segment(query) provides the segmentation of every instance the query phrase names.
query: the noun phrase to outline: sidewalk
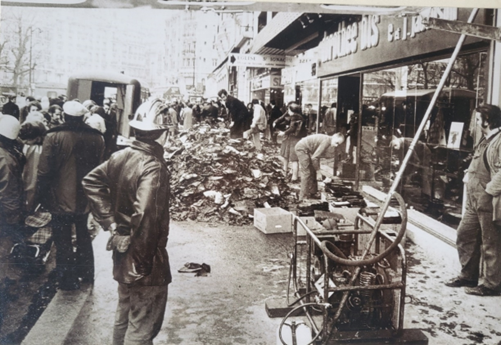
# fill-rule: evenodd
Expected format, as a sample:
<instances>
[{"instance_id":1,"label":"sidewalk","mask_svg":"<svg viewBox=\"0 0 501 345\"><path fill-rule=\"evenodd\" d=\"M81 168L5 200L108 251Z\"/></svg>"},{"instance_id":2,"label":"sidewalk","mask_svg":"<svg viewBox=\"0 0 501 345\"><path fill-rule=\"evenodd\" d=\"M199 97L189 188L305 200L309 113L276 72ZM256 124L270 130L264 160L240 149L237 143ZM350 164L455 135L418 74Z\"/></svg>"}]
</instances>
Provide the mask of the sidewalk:
<instances>
[{"instance_id":1,"label":"sidewalk","mask_svg":"<svg viewBox=\"0 0 501 345\"><path fill-rule=\"evenodd\" d=\"M265 310L265 303L267 299L285 296L289 265L287 255L292 249L291 236L287 234L265 235L252 226L238 227L219 226L211 227L205 223L172 223L168 248L174 280L169 289L169 297L164 324L154 344L185 344L189 345L208 344L276 344L276 332L281 319L268 317ZM404 328L421 328L428 337L430 345L468 345L479 343L495 345L501 343L501 334L498 330L501 319L501 297L478 297L466 295L463 290L443 287L443 282L456 275L457 271L450 263L457 261L455 249L443 243L438 243L431 249L425 232L414 226L409 226L409 237L425 247L409 243L407 247L409 264ZM94 242L97 267L94 289L85 289L69 297L67 292L60 292L29 335L23 344L83 345L110 344L117 293L117 284L111 277L111 253L104 251L108 233L100 233ZM195 277L191 274L181 274L176 271L187 262L204 262L211 265L212 271L208 277ZM54 315L64 315L55 320Z\"/></svg>"}]
</instances>

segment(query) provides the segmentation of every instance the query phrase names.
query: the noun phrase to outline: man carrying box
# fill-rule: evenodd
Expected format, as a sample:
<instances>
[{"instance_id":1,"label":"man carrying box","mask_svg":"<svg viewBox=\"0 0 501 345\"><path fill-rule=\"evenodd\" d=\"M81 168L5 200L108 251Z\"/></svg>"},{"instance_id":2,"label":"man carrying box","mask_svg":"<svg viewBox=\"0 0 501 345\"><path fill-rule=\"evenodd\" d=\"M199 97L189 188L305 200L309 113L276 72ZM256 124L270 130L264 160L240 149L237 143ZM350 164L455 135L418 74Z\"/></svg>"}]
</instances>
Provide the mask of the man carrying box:
<instances>
[{"instance_id":1,"label":"man carrying box","mask_svg":"<svg viewBox=\"0 0 501 345\"><path fill-rule=\"evenodd\" d=\"M318 187L316 179L316 173L320 168L320 158L327 158L334 157L336 147L344 142L345 138L342 133L336 133L331 136L323 134L316 134L308 136L302 139L296 144L295 149L298 157L301 180L301 187L299 199L301 201L316 194L318 191Z\"/></svg>"}]
</instances>

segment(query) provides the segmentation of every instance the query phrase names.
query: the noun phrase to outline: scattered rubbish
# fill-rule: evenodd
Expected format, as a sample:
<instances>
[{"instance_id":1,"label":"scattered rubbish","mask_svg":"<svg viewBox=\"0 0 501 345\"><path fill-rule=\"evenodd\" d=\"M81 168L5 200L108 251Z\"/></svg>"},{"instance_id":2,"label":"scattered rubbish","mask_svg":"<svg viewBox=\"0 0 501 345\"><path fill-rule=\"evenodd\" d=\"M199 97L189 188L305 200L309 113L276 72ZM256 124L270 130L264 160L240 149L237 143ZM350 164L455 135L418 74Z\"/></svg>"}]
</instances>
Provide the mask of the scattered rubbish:
<instances>
[{"instance_id":1,"label":"scattered rubbish","mask_svg":"<svg viewBox=\"0 0 501 345\"><path fill-rule=\"evenodd\" d=\"M215 223L219 222L235 225L252 224L254 208L277 207L288 209L297 203L297 191L291 189L285 178L281 163L276 157L278 153L277 147L263 141L263 152L257 151L251 141L243 139L230 139L228 130L224 128L209 128L205 126L199 126L182 133L179 137L171 140L166 148L166 155L171 174L171 215L174 220L182 221L187 219Z\"/></svg>"}]
</instances>

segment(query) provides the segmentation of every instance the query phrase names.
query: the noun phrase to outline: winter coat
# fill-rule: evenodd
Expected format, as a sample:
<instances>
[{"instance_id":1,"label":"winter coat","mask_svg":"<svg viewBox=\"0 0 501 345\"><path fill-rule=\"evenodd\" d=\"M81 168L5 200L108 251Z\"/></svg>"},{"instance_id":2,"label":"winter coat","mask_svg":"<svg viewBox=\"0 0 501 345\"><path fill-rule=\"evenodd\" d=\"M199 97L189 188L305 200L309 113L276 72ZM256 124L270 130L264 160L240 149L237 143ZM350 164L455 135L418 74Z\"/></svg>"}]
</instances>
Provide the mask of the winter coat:
<instances>
[{"instance_id":1,"label":"winter coat","mask_svg":"<svg viewBox=\"0 0 501 345\"><path fill-rule=\"evenodd\" d=\"M81 122L70 121L49 130L44 140L38 168L37 190L34 203L36 206L39 202L53 214L83 214L89 211L86 199L81 182L84 176L95 167L101 163L104 151L104 139L100 132Z\"/></svg>"},{"instance_id":2,"label":"winter coat","mask_svg":"<svg viewBox=\"0 0 501 345\"><path fill-rule=\"evenodd\" d=\"M118 235L131 235L129 247L124 254L114 250L113 254L114 266L114 279L121 283L129 284L134 282L139 285L152 286L165 285L171 283L171 274L166 247L169 231L169 210L170 176L164 159L162 146L154 142L150 143L134 141L130 147L116 153L108 160L89 173L83 180L84 189L90 201L93 213L100 224L107 229L111 223L116 223Z\"/></svg>"},{"instance_id":3,"label":"winter coat","mask_svg":"<svg viewBox=\"0 0 501 345\"><path fill-rule=\"evenodd\" d=\"M485 154L485 157L487 161L491 177L491 181L487 183L486 188L487 193L493 196L497 196L501 195L501 133L497 134L493 132L492 138Z\"/></svg>"},{"instance_id":4,"label":"winter coat","mask_svg":"<svg viewBox=\"0 0 501 345\"><path fill-rule=\"evenodd\" d=\"M250 115L248 110L244 103L232 96L228 95L225 104L231 116L231 119L234 123L230 130L230 135L232 138L239 137L243 137L243 132L249 129L252 121L252 115Z\"/></svg>"},{"instance_id":5,"label":"winter coat","mask_svg":"<svg viewBox=\"0 0 501 345\"><path fill-rule=\"evenodd\" d=\"M13 225L18 224L23 220L22 217L24 201L24 193L22 177L22 173L25 160L24 156L21 151L21 148L16 141L10 140L4 137L0 136L0 228L5 224Z\"/></svg>"},{"instance_id":6,"label":"winter coat","mask_svg":"<svg viewBox=\"0 0 501 345\"><path fill-rule=\"evenodd\" d=\"M256 128L260 131L264 131L266 129L267 125L267 121L266 112L262 106L258 104L255 104L254 107L253 114L253 118L251 126L252 130Z\"/></svg>"}]
</instances>

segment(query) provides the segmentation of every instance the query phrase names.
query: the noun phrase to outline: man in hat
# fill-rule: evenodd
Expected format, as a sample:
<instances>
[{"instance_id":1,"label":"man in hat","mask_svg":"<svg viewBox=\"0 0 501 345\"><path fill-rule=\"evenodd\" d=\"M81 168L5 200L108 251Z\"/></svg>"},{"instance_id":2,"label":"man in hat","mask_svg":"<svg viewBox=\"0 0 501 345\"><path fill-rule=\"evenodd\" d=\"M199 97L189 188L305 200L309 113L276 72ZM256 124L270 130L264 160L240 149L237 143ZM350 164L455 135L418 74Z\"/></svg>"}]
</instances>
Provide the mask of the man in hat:
<instances>
[{"instance_id":1,"label":"man in hat","mask_svg":"<svg viewBox=\"0 0 501 345\"><path fill-rule=\"evenodd\" d=\"M54 241L57 251L56 260L59 288L65 290L78 289L80 281L87 283L93 282L94 276L94 260L91 239L87 226L87 220L89 209L81 182L84 176L101 162L104 149L104 140L101 133L85 124L82 119L88 110L80 103L75 101L68 101L63 106L65 123L49 130L43 144L38 170L37 190L34 205L41 203L53 216L52 228ZM74 254L72 242L72 224L76 230L76 253Z\"/></svg>"},{"instance_id":2,"label":"man in hat","mask_svg":"<svg viewBox=\"0 0 501 345\"><path fill-rule=\"evenodd\" d=\"M24 220L22 216L24 200L23 197L24 193L22 177L23 168L25 160L21 147L17 141L18 134L20 130L20 122L13 116L0 114L0 230L2 236L6 235L16 242L22 241L20 230Z\"/></svg>"},{"instance_id":3,"label":"man in hat","mask_svg":"<svg viewBox=\"0 0 501 345\"><path fill-rule=\"evenodd\" d=\"M164 122L162 101L155 99L143 103L137 110L134 118L129 124L135 131L135 140L130 147L116 153L108 160L90 172L83 180L84 189L88 197L95 217L104 229L110 231L109 250L113 250L114 278L119 284L118 288L119 300L115 318L113 337L113 344L151 344L161 328L167 301L168 284L172 281L166 246L169 232L169 214L170 176L163 156L168 127Z\"/></svg>"},{"instance_id":4,"label":"man in hat","mask_svg":"<svg viewBox=\"0 0 501 345\"><path fill-rule=\"evenodd\" d=\"M17 119L19 120L20 112L20 110L17 104L15 104L16 96L16 94L12 92L8 92L10 93L3 93L3 95L7 97L8 101L4 104L2 109L2 113L7 115L11 115Z\"/></svg>"}]
</instances>

